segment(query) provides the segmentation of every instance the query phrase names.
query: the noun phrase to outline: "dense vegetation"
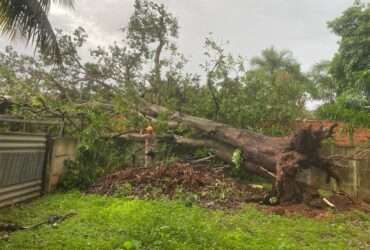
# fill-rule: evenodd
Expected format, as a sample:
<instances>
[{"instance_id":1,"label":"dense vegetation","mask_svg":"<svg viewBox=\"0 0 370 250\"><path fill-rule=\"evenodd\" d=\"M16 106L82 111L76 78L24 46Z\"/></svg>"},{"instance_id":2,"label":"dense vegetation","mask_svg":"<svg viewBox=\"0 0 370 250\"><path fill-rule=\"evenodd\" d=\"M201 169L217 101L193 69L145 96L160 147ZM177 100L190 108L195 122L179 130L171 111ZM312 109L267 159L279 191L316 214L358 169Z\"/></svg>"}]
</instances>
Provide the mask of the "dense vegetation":
<instances>
[{"instance_id":1,"label":"dense vegetation","mask_svg":"<svg viewBox=\"0 0 370 250\"><path fill-rule=\"evenodd\" d=\"M317 112L319 118L327 119L340 120L362 126L369 127L370 121L370 107L369 103L370 97L370 62L369 58L370 52L370 7L362 4L358 0L355 5L346 10L342 15L329 23L329 28L337 35L341 38L339 44L339 49L331 62L323 62L315 66L313 72L314 82L317 83L321 98L327 101Z\"/></svg>"}]
</instances>

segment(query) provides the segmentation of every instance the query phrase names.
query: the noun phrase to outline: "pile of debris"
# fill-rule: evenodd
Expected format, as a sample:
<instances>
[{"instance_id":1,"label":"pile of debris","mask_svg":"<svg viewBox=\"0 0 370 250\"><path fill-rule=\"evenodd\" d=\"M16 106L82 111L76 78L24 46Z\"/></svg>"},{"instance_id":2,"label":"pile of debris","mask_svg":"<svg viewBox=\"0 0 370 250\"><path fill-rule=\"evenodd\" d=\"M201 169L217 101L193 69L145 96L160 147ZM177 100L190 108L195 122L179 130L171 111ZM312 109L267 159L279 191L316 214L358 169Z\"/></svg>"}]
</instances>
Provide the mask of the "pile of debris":
<instances>
[{"instance_id":1,"label":"pile of debris","mask_svg":"<svg viewBox=\"0 0 370 250\"><path fill-rule=\"evenodd\" d=\"M171 199L178 198L187 198L190 202L194 201L202 206L212 208L234 208L239 207L242 203L258 201L267 195L267 191L262 186L245 184L235 179L225 177L222 169L217 169L204 165L194 165L178 163L171 166L164 166L148 168L128 168L102 178L95 184L90 187L87 192L106 195L116 195L121 193L127 196L142 198L151 198L166 197Z\"/></svg>"},{"instance_id":2,"label":"pile of debris","mask_svg":"<svg viewBox=\"0 0 370 250\"><path fill-rule=\"evenodd\" d=\"M104 177L88 188L87 193L122 197L152 199L164 198L184 200L188 206L194 203L207 208L222 209L239 208L244 204L250 202L266 204L272 204L269 190L265 189L260 185L253 185L242 182L234 178L226 177L222 168L219 169L205 165L182 163L177 163L170 166L164 166L145 168L127 168ZM347 195L343 193L336 193L329 197L325 198L326 204L320 199L320 206L307 205L302 203L298 204L292 203L277 204L273 206L261 206L260 208L270 213L282 215L290 215L299 214L308 217L315 217L320 218L329 216L330 210L339 211L347 211L354 208L363 209L363 207L358 204Z\"/></svg>"}]
</instances>

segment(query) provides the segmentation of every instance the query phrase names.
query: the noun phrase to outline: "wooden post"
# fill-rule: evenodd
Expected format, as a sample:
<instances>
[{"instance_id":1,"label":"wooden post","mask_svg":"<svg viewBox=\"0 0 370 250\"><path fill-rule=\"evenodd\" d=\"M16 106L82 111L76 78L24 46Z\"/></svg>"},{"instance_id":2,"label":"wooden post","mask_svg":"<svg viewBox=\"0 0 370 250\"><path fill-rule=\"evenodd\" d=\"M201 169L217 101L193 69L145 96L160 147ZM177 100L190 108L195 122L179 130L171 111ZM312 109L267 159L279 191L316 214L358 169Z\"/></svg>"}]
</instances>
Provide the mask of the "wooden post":
<instances>
[{"instance_id":1,"label":"wooden post","mask_svg":"<svg viewBox=\"0 0 370 250\"><path fill-rule=\"evenodd\" d=\"M150 154L151 146L150 139L151 138L147 137L145 139L145 148L144 167L146 168L150 166L151 164L151 158L149 154Z\"/></svg>"},{"instance_id":2,"label":"wooden post","mask_svg":"<svg viewBox=\"0 0 370 250\"><path fill-rule=\"evenodd\" d=\"M145 134L147 135L145 138L145 148L144 167L149 167L152 165L153 155L153 145L154 131L152 126L148 126L145 130Z\"/></svg>"},{"instance_id":3,"label":"wooden post","mask_svg":"<svg viewBox=\"0 0 370 250\"><path fill-rule=\"evenodd\" d=\"M359 167L359 162L357 160L353 160L351 166L352 164L353 170L353 187L354 197L358 198L358 191L360 184Z\"/></svg>"},{"instance_id":4,"label":"wooden post","mask_svg":"<svg viewBox=\"0 0 370 250\"><path fill-rule=\"evenodd\" d=\"M335 191L339 191L338 190L337 182L332 180L330 182L330 187L333 191L337 192ZM335 154L337 150L335 149L337 148L335 144L333 143L331 143L330 146L330 155L334 155Z\"/></svg>"},{"instance_id":5,"label":"wooden post","mask_svg":"<svg viewBox=\"0 0 370 250\"><path fill-rule=\"evenodd\" d=\"M314 176L313 169L309 169L307 176L308 182L308 184L312 186L312 185L316 185L318 184L314 182Z\"/></svg>"}]
</instances>

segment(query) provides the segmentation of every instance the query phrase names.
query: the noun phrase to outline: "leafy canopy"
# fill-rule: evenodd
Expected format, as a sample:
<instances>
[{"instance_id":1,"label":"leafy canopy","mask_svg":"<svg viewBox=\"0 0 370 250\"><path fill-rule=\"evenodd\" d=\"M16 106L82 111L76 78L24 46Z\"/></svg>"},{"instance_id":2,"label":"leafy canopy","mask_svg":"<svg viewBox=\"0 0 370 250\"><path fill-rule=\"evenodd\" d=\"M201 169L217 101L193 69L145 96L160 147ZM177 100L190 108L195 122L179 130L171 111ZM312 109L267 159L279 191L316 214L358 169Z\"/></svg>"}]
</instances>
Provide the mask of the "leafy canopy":
<instances>
[{"instance_id":1,"label":"leafy canopy","mask_svg":"<svg viewBox=\"0 0 370 250\"><path fill-rule=\"evenodd\" d=\"M358 2L356 4L348 9L339 17L329 23L329 28L337 35L341 38L339 44L339 49L332 62L331 69L332 74L338 82L339 86L338 92L339 94L350 88L354 88L359 90L370 98L370 5L365 5Z\"/></svg>"}]
</instances>

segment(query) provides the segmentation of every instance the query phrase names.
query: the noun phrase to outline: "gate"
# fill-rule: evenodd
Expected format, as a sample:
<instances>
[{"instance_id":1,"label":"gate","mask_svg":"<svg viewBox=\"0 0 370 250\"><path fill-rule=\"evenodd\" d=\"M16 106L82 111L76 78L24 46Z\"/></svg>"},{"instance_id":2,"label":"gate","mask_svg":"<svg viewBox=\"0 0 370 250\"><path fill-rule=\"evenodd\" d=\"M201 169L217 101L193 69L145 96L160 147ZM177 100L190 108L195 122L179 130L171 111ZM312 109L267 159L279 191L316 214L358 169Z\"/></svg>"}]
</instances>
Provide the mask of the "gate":
<instances>
[{"instance_id":1,"label":"gate","mask_svg":"<svg viewBox=\"0 0 370 250\"><path fill-rule=\"evenodd\" d=\"M46 153L47 137L44 135L0 133L0 207L3 207L27 200L40 196L43 193L45 164L47 152Z\"/></svg>"}]
</instances>

